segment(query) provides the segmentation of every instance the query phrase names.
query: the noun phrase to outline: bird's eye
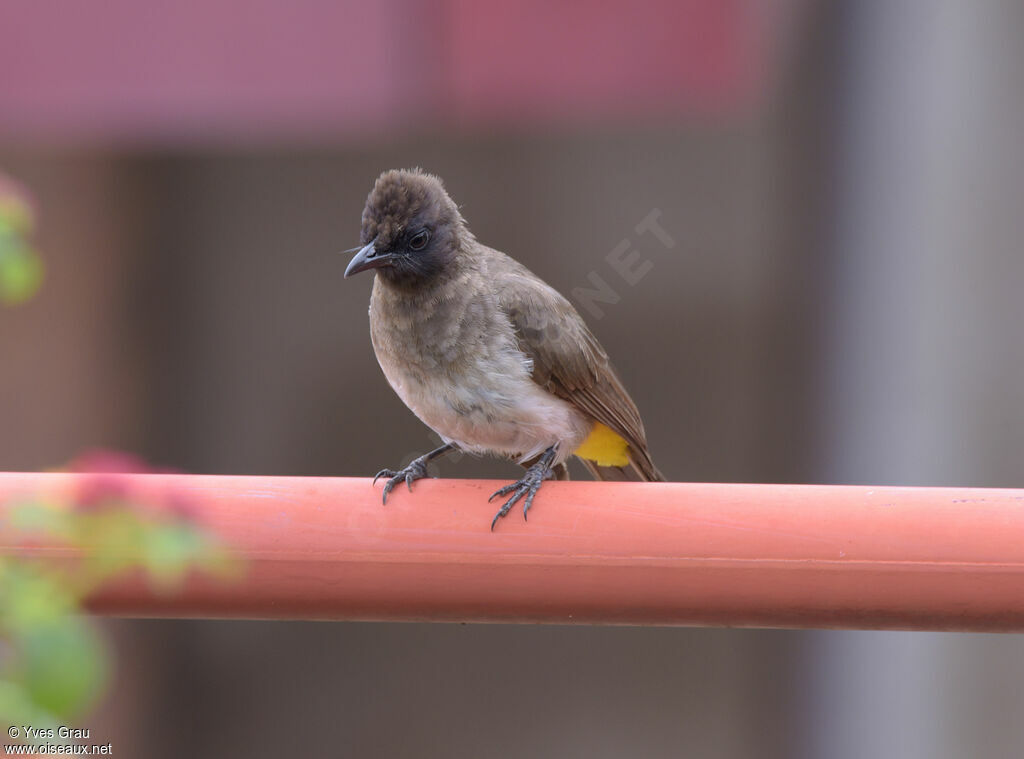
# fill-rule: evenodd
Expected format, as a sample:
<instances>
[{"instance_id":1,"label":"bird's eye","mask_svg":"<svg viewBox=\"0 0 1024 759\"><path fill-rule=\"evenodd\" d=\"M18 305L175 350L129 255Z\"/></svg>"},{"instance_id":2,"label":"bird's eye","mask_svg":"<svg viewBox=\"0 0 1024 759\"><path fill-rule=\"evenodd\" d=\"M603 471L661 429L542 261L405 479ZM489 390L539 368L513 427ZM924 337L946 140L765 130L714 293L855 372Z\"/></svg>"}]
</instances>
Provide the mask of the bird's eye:
<instances>
[{"instance_id":1,"label":"bird's eye","mask_svg":"<svg viewBox=\"0 0 1024 759\"><path fill-rule=\"evenodd\" d=\"M423 229L418 232L410 239L409 244L410 248L415 251L420 251L425 247L429 239L430 235L428 230Z\"/></svg>"}]
</instances>

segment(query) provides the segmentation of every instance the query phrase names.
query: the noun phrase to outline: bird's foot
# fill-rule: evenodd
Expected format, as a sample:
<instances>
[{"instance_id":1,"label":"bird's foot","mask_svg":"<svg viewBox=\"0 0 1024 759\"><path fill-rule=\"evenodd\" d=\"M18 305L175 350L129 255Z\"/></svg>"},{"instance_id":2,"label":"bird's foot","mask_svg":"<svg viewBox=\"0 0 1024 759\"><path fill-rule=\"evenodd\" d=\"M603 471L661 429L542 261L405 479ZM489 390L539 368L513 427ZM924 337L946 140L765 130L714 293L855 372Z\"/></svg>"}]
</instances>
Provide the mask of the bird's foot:
<instances>
[{"instance_id":1,"label":"bird's foot","mask_svg":"<svg viewBox=\"0 0 1024 759\"><path fill-rule=\"evenodd\" d=\"M393 487L404 480L411 493L412 483L417 480L429 477L426 467L426 457L421 457L413 460L408 466L400 470L383 469L374 476L373 485L382 477L390 478L385 484L383 490L382 502L386 505L386 500Z\"/></svg>"},{"instance_id":2,"label":"bird's foot","mask_svg":"<svg viewBox=\"0 0 1024 759\"><path fill-rule=\"evenodd\" d=\"M504 517L519 500L523 499L523 512L525 520L537 492L544 481L552 472L551 464L558 446L552 446L546 450L534 464L528 468L523 477L519 480L503 487L497 491L489 498L489 502L498 497L511 496L501 507L492 520L491 530L493 530L499 518Z\"/></svg>"}]
</instances>

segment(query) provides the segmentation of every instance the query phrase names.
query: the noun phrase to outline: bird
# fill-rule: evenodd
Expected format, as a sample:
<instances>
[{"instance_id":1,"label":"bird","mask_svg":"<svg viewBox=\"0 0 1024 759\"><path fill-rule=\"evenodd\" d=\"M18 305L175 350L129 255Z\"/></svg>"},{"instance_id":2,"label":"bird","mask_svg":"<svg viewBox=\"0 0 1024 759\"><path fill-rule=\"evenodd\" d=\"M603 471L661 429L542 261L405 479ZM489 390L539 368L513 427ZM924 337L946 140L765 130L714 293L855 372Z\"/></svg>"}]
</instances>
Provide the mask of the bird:
<instances>
[{"instance_id":1,"label":"bird","mask_svg":"<svg viewBox=\"0 0 1024 759\"><path fill-rule=\"evenodd\" d=\"M640 413L613 368L608 355L570 302L514 258L478 242L440 178L418 168L387 170L380 175L368 195L361 217L360 245L344 271L345 279L364 271L374 271L369 313L371 343L384 377L406 406L445 443L400 469L383 468L372 481L387 477L381 501L403 480L410 492L414 481L428 477L427 464L452 450L511 459L526 468L523 477L496 491L489 500L506 498L491 522L491 530L521 500L525 519L544 480L569 478L566 461L575 454L595 479L665 480L651 458Z\"/></svg>"}]
</instances>

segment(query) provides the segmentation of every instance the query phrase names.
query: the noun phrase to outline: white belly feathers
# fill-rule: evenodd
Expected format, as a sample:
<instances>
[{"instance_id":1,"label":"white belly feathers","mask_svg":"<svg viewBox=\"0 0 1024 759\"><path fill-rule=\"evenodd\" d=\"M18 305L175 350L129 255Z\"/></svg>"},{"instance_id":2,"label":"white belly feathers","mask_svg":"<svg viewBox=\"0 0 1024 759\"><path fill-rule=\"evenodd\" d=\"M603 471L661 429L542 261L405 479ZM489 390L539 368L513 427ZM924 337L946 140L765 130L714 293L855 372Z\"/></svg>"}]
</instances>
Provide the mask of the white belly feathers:
<instances>
[{"instance_id":1,"label":"white belly feathers","mask_svg":"<svg viewBox=\"0 0 1024 759\"><path fill-rule=\"evenodd\" d=\"M446 441L472 453L495 453L524 461L538 455L553 444L560 444L555 462L565 461L590 432L593 423L569 404L544 390L532 380L530 360L518 350L511 326L502 314L489 313L487 304L468 304L452 319L451 303L437 319L420 305L405 319L396 319L392 309L388 319L373 319L374 309L379 306L379 288L375 286L371 306L371 335L377 359L390 385L413 412Z\"/></svg>"}]
</instances>

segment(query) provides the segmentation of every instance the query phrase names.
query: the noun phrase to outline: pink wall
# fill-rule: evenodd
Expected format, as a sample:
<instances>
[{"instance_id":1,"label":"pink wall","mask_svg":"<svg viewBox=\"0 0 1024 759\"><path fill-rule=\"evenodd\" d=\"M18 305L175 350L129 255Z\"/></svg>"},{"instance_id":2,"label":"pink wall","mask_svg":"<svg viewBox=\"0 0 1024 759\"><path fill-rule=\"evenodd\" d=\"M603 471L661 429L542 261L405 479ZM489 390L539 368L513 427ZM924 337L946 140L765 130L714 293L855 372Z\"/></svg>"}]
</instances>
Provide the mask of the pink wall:
<instances>
[{"instance_id":1,"label":"pink wall","mask_svg":"<svg viewBox=\"0 0 1024 759\"><path fill-rule=\"evenodd\" d=\"M762 13L745 0L649 0L645 2L567 2L479 0L353 0L233 1L107 0L102 3L66 3L55 0L9 0L0 5L0 138L171 140L277 137L324 137L425 126L460 127L612 118L627 121L684 113L720 113L744 104L764 67Z\"/></svg>"}]
</instances>

